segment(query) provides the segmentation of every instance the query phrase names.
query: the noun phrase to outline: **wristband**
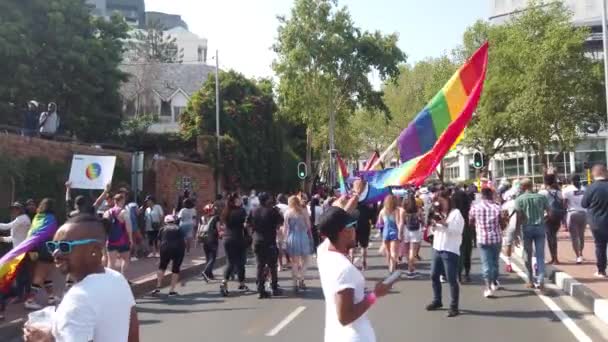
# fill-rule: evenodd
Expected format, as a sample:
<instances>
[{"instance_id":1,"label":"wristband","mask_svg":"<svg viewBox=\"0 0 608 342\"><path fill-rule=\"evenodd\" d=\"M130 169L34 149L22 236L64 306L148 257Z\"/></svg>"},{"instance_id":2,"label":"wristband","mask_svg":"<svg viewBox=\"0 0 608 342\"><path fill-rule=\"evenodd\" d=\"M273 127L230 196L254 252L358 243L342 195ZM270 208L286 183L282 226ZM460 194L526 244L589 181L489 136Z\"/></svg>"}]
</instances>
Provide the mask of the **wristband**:
<instances>
[{"instance_id":1,"label":"wristband","mask_svg":"<svg viewBox=\"0 0 608 342\"><path fill-rule=\"evenodd\" d=\"M376 303L377 299L377 297L374 292L369 292L365 297L366 300L370 306L374 305Z\"/></svg>"}]
</instances>

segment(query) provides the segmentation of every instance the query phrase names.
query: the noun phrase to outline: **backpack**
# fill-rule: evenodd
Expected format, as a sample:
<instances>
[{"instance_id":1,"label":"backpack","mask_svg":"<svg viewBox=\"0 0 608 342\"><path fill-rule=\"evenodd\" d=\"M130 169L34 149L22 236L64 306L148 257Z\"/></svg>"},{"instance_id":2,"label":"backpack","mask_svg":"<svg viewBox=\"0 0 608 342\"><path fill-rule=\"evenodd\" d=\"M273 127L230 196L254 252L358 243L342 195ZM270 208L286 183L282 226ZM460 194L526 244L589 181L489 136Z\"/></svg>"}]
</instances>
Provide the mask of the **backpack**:
<instances>
[{"instance_id":1,"label":"backpack","mask_svg":"<svg viewBox=\"0 0 608 342\"><path fill-rule=\"evenodd\" d=\"M548 191L550 196L549 201L549 219L555 222L561 222L566 214L566 210L564 206L563 202L557 195L557 191Z\"/></svg>"},{"instance_id":2,"label":"backpack","mask_svg":"<svg viewBox=\"0 0 608 342\"><path fill-rule=\"evenodd\" d=\"M408 218L406 226L409 231L418 231L420 228L421 223L417 214L408 214Z\"/></svg>"},{"instance_id":3,"label":"backpack","mask_svg":"<svg viewBox=\"0 0 608 342\"><path fill-rule=\"evenodd\" d=\"M206 224L203 228L199 230L197 238L198 238L199 242L206 244L209 242L210 234L211 233L217 235L217 227L217 222L219 218L217 216L213 216ZM215 233L211 230L216 230Z\"/></svg>"},{"instance_id":4,"label":"backpack","mask_svg":"<svg viewBox=\"0 0 608 342\"><path fill-rule=\"evenodd\" d=\"M108 234L108 245L117 246L121 246L129 243L126 236L124 227L122 226L115 213L111 211L109 219L110 223Z\"/></svg>"}]
</instances>

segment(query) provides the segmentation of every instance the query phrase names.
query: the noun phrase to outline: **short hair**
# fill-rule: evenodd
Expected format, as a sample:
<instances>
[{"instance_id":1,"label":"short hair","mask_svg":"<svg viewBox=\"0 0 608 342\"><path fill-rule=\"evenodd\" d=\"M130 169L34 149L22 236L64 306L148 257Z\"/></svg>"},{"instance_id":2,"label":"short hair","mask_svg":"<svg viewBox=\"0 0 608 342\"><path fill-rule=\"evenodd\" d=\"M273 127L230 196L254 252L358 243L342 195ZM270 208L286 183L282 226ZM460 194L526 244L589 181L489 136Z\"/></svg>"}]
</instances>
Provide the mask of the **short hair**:
<instances>
[{"instance_id":1,"label":"short hair","mask_svg":"<svg viewBox=\"0 0 608 342\"><path fill-rule=\"evenodd\" d=\"M487 188L482 188L481 192L482 198L487 199L493 199L494 194L493 189L485 187Z\"/></svg>"},{"instance_id":2,"label":"short hair","mask_svg":"<svg viewBox=\"0 0 608 342\"><path fill-rule=\"evenodd\" d=\"M532 180L528 178L524 178L520 183L521 189L526 190L531 190L533 185Z\"/></svg>"},{"instance_id":3,"label":"short hair","mask_svg":"<svg viewBox=\"0 0 608 342\"><path fill-rule=\"evenodd\" d=\"M74 203L75 203L76 206L80 208L80 207L84 207L84 206L88 205L88 200L85 196L81 195L78 195L75 199Z\"/></svg>"},{"instance_id":4,"label":"short hair","mask_svg":"<svg viewBox=\"0 0 608 342\"><path fill-rule=\"evenodd\" d=\"M188 198L185 198L183 202L183 207L189 209L195 208L194 207L194 201L192 199Z\"/></svg>"},{"instance_id":5,"label":"short hair","mask_svg":"<svg viewBox=\"0 0 608 342\"><path fill-rule=\"evenodd\" d=\"M74 224L93 225L97 225L99 229L97 233L100 239L107 237L107 233L111 224L109 220L105 219L101 219L97 216L89 213L79 213L67 220L66 224ZM91 232L93 236L95 232Z\"/></svg>"},{"instance_id":6,"label":"short hair","mask_svg":"<svg viewBox=\"0 0 608 342\"><path fill-rule=\"evenodd\" d=\"M548 174L544 175L544 184L549 186L553 186L557 184L557 179L555 174Z\"/></svg>"}]
</instances>

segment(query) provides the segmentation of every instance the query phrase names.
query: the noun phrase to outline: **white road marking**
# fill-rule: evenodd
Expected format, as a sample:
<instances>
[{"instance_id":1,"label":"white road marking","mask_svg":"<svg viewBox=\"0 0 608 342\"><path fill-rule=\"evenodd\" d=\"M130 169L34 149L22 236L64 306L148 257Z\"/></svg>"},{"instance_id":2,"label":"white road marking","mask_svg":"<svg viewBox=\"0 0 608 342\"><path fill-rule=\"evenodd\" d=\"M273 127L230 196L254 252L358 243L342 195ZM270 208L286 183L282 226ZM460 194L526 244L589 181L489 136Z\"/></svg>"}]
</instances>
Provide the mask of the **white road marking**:
<instances>
[{"instance_id":1,"label":"white road marking","mask_svg":"<svg viewBox=\"0 0 608 342\"><path fill-rule=\"evenodd\" d=\"M535 292L538 296L543 302L560 320L579 342L592 342L592 339L581 329L578 326L552 299L538 292ZM523 272L519 266L513 263L511 263L513 269L518 276L524 280L528 280L527 274ZM501 258L506 264L507 258L501 254Z\"/></svg>"},{"instance_id":2,"label":"white road marking","mask_svg":"<svg viewBox=\"0 0 608 342\"><path fill-rule=\"evenodd\" d=\"M275 336L284 328L296 318L299 314L303 312L306 308L305 306L301 306L297 308L284 319L275 327L267 333L266 334L265 336L271 337Z\"/></svg>"}]
</instances>

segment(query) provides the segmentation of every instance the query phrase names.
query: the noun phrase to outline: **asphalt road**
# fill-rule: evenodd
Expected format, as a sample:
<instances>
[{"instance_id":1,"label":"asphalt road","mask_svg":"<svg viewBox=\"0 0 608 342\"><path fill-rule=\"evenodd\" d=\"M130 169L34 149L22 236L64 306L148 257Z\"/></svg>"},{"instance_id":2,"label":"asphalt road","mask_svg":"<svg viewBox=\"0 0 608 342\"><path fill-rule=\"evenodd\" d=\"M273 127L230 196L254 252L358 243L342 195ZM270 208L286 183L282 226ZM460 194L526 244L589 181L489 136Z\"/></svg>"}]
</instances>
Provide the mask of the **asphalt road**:
<instances>
[{"instance_id":1,"label":"asphalt road","mask_svg":"<svg viewBox=\"0 0 608 342\"><path fill-rule=\"evenodd\" d=\"M525 289L523 280L515 274L503 275L501 280L506 289L498 293L498 299L486 299L482 297L481 278L479 274L479 261L475 255L473 283L461 287L461 316L454 318L446 318L446 311L426 312L423 308L430 302L432 293L429 277L429 247L424 247L422 253L424 259L419 266L422 276L415 280L402 280L395 285L393 293L382 299L371 309L370 317L379 341L413 340L420 341L493 341L548 341L555 342L578 341L599 341L608 340L604 334L608 329L590 313L569 298L551 290L544 299L549 305L557 307L556 315L535 292ZM147 296L138 300L138 304L142 341L150 342L185 341L273 341L309 342L323 340L324 314L324 302L316 270L309 270L308 291L297 296L291 291L290 272L281 272L281 286L287 290L285 297L258 301L256 292L238 293L233 291L230 297L224 298L219 295L219 283L206 284L200 279L192 279L183 287L179 288L180 296L168 299L165 292L157 297ZM371 252L370 269L366 271L369 287L387 275L382 258L377 255L375 245ZM250 287L254 289L254 264L249 264L247 271ZM448 303L448 288L446 283L444 290L444 304ZM570 325L576 336L565 325ZM288 325L280 324L287 319Z\"/></svg>"}]
</instances>

